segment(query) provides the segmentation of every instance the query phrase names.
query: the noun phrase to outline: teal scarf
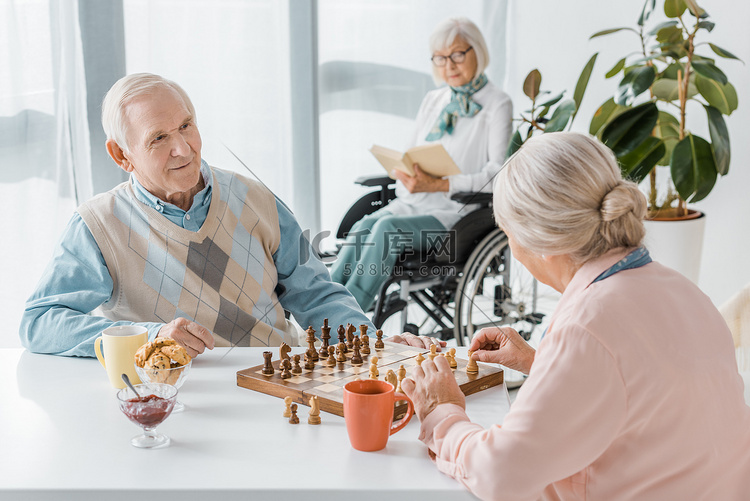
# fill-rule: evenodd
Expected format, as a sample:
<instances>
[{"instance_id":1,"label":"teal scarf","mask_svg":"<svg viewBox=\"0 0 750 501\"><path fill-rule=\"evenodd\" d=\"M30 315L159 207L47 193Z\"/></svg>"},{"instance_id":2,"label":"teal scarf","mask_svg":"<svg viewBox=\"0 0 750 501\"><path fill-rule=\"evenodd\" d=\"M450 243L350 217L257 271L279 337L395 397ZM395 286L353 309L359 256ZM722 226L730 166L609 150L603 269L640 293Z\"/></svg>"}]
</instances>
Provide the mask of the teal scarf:
<instances>
[{"instance_id":1,"label":"teal scarf","mask_svg":"<svg viewBox=\"0 0 750 501\"><path fill-rule=\"evenodd\" d=\"M440 139L445 133L452 134L459 116L464 117L470 117L474 116L480 112L483 107L471 99L472 95L484 87L488 83L488 79L483 72L469 83L459 87L451 87L451 101L441 112L436 122L429 133L426 138L427 141L434 141Z\"/></svg>"}]
</instances>

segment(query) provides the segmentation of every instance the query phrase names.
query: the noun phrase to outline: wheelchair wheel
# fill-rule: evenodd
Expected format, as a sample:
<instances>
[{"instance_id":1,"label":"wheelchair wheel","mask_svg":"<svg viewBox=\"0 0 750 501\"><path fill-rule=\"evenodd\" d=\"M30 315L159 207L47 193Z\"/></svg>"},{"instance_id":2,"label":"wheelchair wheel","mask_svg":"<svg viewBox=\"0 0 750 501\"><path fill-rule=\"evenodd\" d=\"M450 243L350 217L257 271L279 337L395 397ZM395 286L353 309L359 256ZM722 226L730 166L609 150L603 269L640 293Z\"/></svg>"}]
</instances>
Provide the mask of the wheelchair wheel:
<instances>
[{"instance_id":1,"label":"wheelchair wheel","mask_svg":"<svg viewBox=\"0 0 750 501\"><path fill-rule=\"evenodd\" d=\"M537 310L538 284L535 278L518 262L511 255L507 237L500 229L496 229L486 236L477 246L468 259L457 287L455 305L454 335L458 345L463 346L469 344L475 332L486 327L506 325L514 328L528 341L533 331L542 320L543 315Z\"/></svg>"}]
</instances>

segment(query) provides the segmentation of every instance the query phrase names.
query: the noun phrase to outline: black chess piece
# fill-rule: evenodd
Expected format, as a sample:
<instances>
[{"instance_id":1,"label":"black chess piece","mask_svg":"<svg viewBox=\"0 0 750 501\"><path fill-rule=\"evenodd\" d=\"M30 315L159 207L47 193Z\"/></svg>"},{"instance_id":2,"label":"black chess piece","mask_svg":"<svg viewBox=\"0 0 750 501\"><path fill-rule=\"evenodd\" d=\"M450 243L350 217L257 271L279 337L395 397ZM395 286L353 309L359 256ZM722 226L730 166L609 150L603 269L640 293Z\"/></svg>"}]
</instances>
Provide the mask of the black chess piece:
<instances>
[{"instance_id":1,"label":"black chess piece","mask_svg":"<svg viewBox=\"0 0 750 501\"><path fill-rule=\"evenodd\" d=\"M291 365L289 359L284 359L282 362L282 367L283 367L280 375L281 379L288 379L292 377L291 370L290 371Z\"/></svg>"},{"instance_id":2,"label":"black chess piece","mask_svg":"<svg viewBox=\"0 0 750 501\"><path fill-rule=\"evenodd\" d=\"M272 357L272 352L270 351L263 352L264 361L264 365L262 371L261 371L263 375L274 375L274 370L271 359Z\"/></svg>"},{"instance_id":3,"label":"black chess piece","mask_svg":"<svg viewBox=\"0 0 750 501\"><path fill-rule=\"evenodd\" d=\"M355 337L353 344L353 355L351 359L351 365L358 366L363 364L363 360L360 351L360 341L358 337Z\"/></svg>"}]
</instances>

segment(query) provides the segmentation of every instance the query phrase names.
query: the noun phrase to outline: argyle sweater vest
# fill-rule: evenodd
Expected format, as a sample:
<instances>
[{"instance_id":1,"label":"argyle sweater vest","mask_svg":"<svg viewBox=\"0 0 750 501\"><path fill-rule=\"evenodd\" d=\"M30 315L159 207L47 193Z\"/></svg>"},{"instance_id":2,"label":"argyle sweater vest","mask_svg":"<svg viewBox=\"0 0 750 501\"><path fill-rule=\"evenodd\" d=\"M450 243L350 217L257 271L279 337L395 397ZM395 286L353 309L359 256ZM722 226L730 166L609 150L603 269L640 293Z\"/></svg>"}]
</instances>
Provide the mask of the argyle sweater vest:
<instances>
[{"instance_id":1,"label":"argyle sweater vest","mask_svg":"<svg viewBox=\"0 0 750 501\"><path fill-rule=\"evenodd\" d=\"M261 184L227 171L211 168L213 179L211 202L206 220L198 232L192 232L172 223L156 210L137 200L130 183L126 182L84 203L78 211L97 243L114 283L112 297L95 312L112 320L167 323L178 317L190 319L212 331L218 345L259 346L279 346L283 341L293 346L297 344L296 330L286 319L275 290L278 282L273 256L281 241L275 197Z\"/></svg>"}]
</instances>

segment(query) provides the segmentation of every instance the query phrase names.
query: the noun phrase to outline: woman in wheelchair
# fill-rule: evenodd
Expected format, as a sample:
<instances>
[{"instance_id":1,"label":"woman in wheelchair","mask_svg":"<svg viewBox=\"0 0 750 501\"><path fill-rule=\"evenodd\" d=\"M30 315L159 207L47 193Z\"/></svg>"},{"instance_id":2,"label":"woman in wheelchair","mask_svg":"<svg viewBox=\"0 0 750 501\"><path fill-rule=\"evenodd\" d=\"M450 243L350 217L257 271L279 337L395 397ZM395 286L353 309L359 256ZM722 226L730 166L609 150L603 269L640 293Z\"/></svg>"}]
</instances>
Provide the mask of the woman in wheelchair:
<instances>
[{"instance_id":1,"label":"woman in wheelchair","mask_svg":"<svg viewBox=\"0 0 750 501\"><path fill-rule=\"evenodd\" d=\"M466 18L453 18L441 23L430 37L434 80L448 84L427 94L418 113L414 135L406 148L436 141L442 144L463 173L445 178L435 178L423 172L415 164L413 177L397 172L396 200L365 217L352 226L331 270L332 279L346 286L364 311L370 310L381 287L389 278L399 255L403 253L425 251L464 215L471 212L466 204L450 199L455 193L490 191L492 180L502 165L511 131L512 104L508 95L488 81L484 71L490 61L484 37L476 26Z\"/></svg>"},{"instance_id":2,"label":"woman in wheelchair","mask_svg":"<svg viewBox=\"0 0 750 501\"><path fill-rule=\"evenodd\" d=\"M651 260L642 244L647 200L634 183L623 180L611 150L592 137L572 132L555 132L532 138L510 159L495 181L493 210L508 238L514 254L536 277L563 293L536 353L511 327L485 328L474 337L470 349L477 360L502 364L530 374L501 426L483 427L470 421L464 410L464 398L444 357L426 361L401 383L421 422L421 435L439 469L458 480L481 499L608 500L747 500L750 487L750 409L745 404L730 331L710 299L685 277Z\"/></svg>"}]
</instances>

